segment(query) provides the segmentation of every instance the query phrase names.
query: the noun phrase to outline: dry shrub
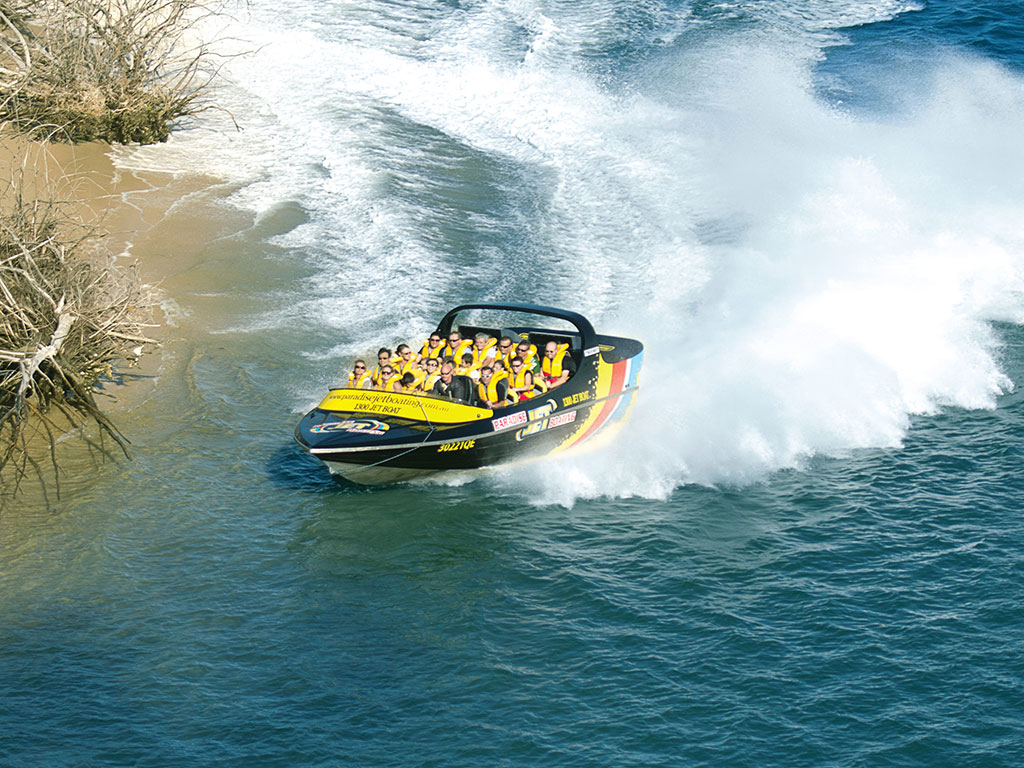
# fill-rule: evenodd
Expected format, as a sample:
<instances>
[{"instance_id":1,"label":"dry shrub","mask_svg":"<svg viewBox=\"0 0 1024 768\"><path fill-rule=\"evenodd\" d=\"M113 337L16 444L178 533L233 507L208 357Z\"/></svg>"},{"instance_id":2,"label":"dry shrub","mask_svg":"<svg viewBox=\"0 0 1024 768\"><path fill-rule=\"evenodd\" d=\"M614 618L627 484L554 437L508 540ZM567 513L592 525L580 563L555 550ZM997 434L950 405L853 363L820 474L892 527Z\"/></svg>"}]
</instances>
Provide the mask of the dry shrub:
<instances>
[{"instance_id":1,"label":"dry shrub","mask_svg":"<svg viewBox=\"0 0 1024 768\"><path fill-rule=\"evenodd\" d=\"M92 385L118 361L139 356L140 346L152 341L144 336L140 318L140 290L133 273L89 257L86 251L94 250L96 234L78 229L63 204L22 193L26 186L19 181L6 184L0 204L0 469L12 473L18 484L31 469L40 470L31 457L28 426L41 427L47 435L55 478L59 478L54 448L66 425L50 417L51 408L73 423L91 420L124 451L126 440L96 405Z\"/></svg>"},{"instance_id":2,"label":"dry shrub","mask_svg":"<svg viewBox=\"0 0 1024 768\"><path fill-rule=\"evenodd\" d=\"M199 0L0 0L0 119L37 138L56 138L71 141L105 140L114 143L166 141L174 120L203 110L201 102L213 73L207 65L212 57L204 42L190 39L193 27L210 12Z\"/></svg>"}]
</instances>

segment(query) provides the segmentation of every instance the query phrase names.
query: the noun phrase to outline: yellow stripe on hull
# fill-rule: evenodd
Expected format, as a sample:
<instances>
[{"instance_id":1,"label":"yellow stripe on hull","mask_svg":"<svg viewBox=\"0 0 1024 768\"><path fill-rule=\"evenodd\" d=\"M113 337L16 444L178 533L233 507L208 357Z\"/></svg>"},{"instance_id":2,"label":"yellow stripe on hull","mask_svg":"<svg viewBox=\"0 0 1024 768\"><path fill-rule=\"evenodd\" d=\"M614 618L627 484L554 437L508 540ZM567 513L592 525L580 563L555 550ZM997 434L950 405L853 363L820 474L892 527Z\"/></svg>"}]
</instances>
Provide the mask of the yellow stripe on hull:
<instances>
[{"instance_id":1,"label":"yellow stripe on hull","mask_svg":"<svg viewBox=\"0 0 1024 768\"><path fill-rule=\"evenodd\" d=\"M352 389L337 389L331 391L318 407L326 411L377 414L437 424L451 424L476 421L489 418L493 415L493 411L428 396Z\"/></svg>"}]
</instances>

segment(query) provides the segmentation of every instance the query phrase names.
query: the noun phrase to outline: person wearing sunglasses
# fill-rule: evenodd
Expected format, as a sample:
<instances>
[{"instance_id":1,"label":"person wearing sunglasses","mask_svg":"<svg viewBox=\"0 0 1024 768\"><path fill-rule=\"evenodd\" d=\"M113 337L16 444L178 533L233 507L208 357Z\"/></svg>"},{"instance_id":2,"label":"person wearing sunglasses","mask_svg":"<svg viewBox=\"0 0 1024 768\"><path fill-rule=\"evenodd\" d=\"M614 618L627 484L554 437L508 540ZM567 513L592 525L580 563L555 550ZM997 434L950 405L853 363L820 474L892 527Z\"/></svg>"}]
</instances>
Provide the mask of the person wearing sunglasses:
<instances>
[{"instance_id":1,"label":"person wearing sunglasses","mask_svg":"<svg viewBox=\"0 0 1024 768\"><path fill-rule=\"evenodd\" d=\"M441 365L441 373L432 390L434 394L464 403L471 404L473 396L473 382L469 377L455 374L455 367L451 361L447 360Z\"/></svg>"},{"instance_id":2,"label":"person wearing sunglasses","mask_svg":"<svg viewBox=\"0 0 1024 768\"><path fill-rule=\"evenodd\" d=\"M420 389L425 392L431 392L436 382L440 376L440 372L441 362L436 358L428 357L423 362L424 367L426 374L425 378L420 383Z\"/></svg>"},{"instance_id":3,"label":"person wearing sunglasses","mask_svg":"<svg viewBox=\"0 0 1024 768\"><path fill-rule=\"evenodd\" d=\"M569 344L559 344L552 340L546 344L544 357L541 364L542 371L541 373L548 390L552 389L566 382L571 375L576 372L576 366L574 360L568 354Z\"/></svg>"},{"instance_id":4,"label":"person wearing sunglasses","mask_svg":"<svg viewBox=\"0 0 1024 768\"><path fill-rule=\"evenodd\" d=\"M367 367L364 360L360 359L355 361L353 369L348 378L348 387L360 389L373 389L373 377L372 373Z\"/></svg>"},{"instance_id":5,"label":"person wearing sunglasses","mask_svg":"<svg viewBox=\"0 0 1024 768\"><path fill-rule=\"evenodd\" d=\"M480 379L477 385L477 403L493 409L505 406L509 388L507 378L496 378L491 365L485 365L480 370Z\"/></svg>"},{"instance_id":6,"label":"person wearing sunglasses","mask_svg":"<svg viewBox=\"0 0 1024 768\"><path fill-rule=\"evenodd\" d=\"M412 351L410 347L403 343L398 346L396 350L399 359L395 364L399 371L403 374L411 372L416 369L416 365L419 359Z\"/></svg>"},{"instance_id":7,"label":"person wearing sunglasses","mask_svg":"<svg viewBox=\"0 0 1024 768\"><path fill-rule=\"evenodd\" d=\"M445 348L442 337L436 333L432 333L425 342L420 352L420 358L433 358L440 359L444 357Z\"/></svg>"},{"instance_id":8,"label":"person wearing sunglasses","mask_svg":"<svg viewBox=\"0 0 1024 768\"><path fill-rule=\"evenodd\" d=\"M393 386L395 382L401 380L401 374L390 363L385 366L382 366L380 370L380 379L377 388L382 391L394 391Z\"/></svg>"},{"instance_id":9,"label":"person wearing sunglasses","mask_svg":"<svg viewBox=\"0 0 1024 768\"><path fill-rule=\"evenodd\" d=\"M536 372L538 367L538 351L535 345L531 344L528 340L522 340L516 345L515 354L522 358L525 368L532 372Z\"/></svg>"},{"instance_id":10,"label":"person wearing sunglasses","mask_svg":"<svg viewBox=\"0 0 1024 768\"><path fill-rule=\"evenodd\" d=\"M457 361L462 359L462 355L469 350L473 343L472 340L462 338L460 332L456 331L450 331L448 338L448 343L443 357L451 357Z\"/></svg>"},{"instance_id":11,"label":"person wearing sunglasses","mask_svg":"<svg viewBox=\"0 0 1024 768\"><path fill-rule=\"evenodd\" d=\"M533 374L526 366L522 358L518 354L512 358L511 365L512 371L509 376L510 384L510 389L515 393L519 400L533 398L535 382Z\"/></svg>"},{"instance_id":12,"label":"person wearing sunglasses","mask_svg":"<svg viewBox=\"0 0 1024 768\"><path fill-rule=\"evenodd\" d=\"M497 354L495 359L499 360L503 363L506 370L510 368L511 359L514 354L514 347L512 339L508 336L502 336L497 345Z\"/></svg>"},{"instance_id":13,"label":"person wearing sunglasses","mask_svg":"<svg viewBox=\"0 0 1024 768\"><path fill-rule=\"evenodd\" d=\"M374 370L372 376L373 383L375 388L380 389L382 372L384 367L392 367L392 358L390 349L386 348L381 348L378 352L378 365Z\"/></svg>"}]
</instances>

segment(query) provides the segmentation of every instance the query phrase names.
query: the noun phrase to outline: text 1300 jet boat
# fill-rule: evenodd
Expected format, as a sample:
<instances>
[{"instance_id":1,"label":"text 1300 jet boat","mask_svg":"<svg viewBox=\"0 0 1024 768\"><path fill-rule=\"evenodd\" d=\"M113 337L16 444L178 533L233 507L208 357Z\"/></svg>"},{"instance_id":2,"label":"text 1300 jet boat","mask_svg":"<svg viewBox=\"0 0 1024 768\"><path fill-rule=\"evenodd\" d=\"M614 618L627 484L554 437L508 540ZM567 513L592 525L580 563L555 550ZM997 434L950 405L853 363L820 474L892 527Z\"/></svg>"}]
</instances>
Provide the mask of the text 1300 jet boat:
<instances>
[{"instance_id":1,"label":"text 1300 jet boat","mask_svg":"<svg viewBox=\"0 0 1024 768\"><path fill-rule=\"evenodd\" d=\"M542 351L548 340L567 345L577 371L564 384L518 403L494 410L455 402L437 396L343 388L332 389L323 401L300 420L294 435L301 446L326 464L332 473L361 484L378 484L399 481L434 472L471 469L563 451L590 440L597 431L625 418L636 396L644 346L636 340L597 334L586 317L571 311L527 304L485 303L461 305L446 313L435 331L444 340L453 328L469 339L481 331L493 337L509 336L515 341L525 339ZM455 324L458 314L515 316L514 325ZM545 323L539 327L518 324L518 319ZM552 325L573 329L556 330Z\"/></svg>"}]
</instances>

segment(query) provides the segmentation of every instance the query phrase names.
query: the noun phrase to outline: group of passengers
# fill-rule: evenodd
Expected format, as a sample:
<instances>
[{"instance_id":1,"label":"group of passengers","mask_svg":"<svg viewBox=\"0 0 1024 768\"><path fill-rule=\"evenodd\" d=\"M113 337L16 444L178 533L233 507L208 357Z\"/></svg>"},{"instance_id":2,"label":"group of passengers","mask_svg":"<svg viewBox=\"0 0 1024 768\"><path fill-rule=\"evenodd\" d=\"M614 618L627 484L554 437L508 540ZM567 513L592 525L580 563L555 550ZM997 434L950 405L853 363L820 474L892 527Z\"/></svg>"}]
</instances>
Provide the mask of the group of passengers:
<instances>
[{"instance_id":1,"label":"group of passengers","mask_svg":"<svg viewBox=\"0 0 1024 768\"><path fill-rule=\"evenodd\" d=\"M526 339L515 342L508 335L497 339L485 333L477 333L473 339L464 339L458 331L451 331L446 340L436 332L428 337L417 354L406 344L400 344L393 353L388 347L378 350L376 367L371 370L362 359L356 360L348 379L348 387L381 391L435 395L486 408L498 408L529 398L563 384L577 370L567 345L548 340L543 355L539 355L536 346Z\"/></svg>"}]
</instances>

